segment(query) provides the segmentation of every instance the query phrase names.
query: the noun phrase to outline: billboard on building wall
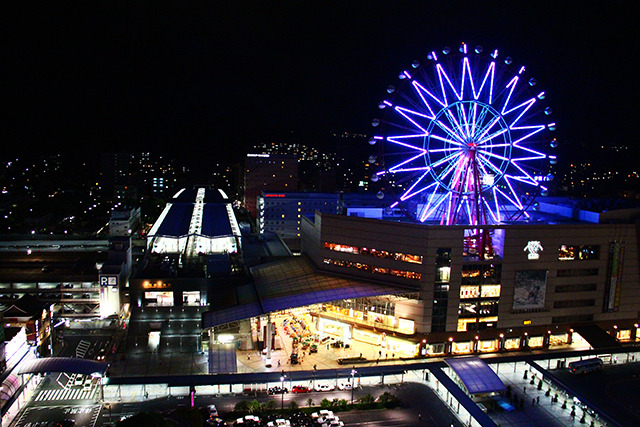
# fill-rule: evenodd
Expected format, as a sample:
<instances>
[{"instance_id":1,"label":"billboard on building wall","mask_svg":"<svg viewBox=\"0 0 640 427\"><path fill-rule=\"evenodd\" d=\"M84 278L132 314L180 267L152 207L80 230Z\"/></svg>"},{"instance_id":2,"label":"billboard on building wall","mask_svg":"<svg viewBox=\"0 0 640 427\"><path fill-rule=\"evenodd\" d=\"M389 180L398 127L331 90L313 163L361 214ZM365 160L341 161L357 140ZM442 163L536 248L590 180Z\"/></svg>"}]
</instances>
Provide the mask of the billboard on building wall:
<instances>
[{"instance_id":1,"label":"billboard on building wall","mask_svg":"<svg viewBox=\"0 0 640 427\"><path fill-rule=\"evenodd\" d=\"M545 301L547 274L547 270L524 270L515 272L515 281L513 307L514 310L520 310L543 309L545 305Z\"/></svg>"},{"instance_id":2,"label":"billboard on building wall","mask_svg":"<svg viewBox=\"0 0 640 427\"><path fill-rule=\"evenodd\" d=\"M607 280L605 288L605 311L612 312L618 311L620 302L621 283L625 244L624 242L609 242L609 255L607 267Z\"/></svg>"}]
</instances>

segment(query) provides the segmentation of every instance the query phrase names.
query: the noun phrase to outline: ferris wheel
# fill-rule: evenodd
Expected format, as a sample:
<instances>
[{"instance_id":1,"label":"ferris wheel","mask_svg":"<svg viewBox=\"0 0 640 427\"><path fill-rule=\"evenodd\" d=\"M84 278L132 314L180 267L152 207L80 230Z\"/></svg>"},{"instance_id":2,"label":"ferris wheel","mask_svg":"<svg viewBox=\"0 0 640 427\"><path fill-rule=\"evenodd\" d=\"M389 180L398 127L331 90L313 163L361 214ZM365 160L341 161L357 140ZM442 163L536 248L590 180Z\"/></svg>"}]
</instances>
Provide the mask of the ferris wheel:
<instances>
[{"instance_id":1,"label":"ferris wheel","mask_svg":"<svg viewBox=\"0 0 640 427\"><path fill-rule=\"evenodd\" d=\"M379 196L389 193L395 201L389 207L401 206L422 222L428 221L445 225L458 224L478 225L499 223L529 216L527 209L532 206L536 195L548 195L548 182L554 180L548 166L556 163L556 156L552 151L559 143L550 135L557 127L550 119L552 109L544 104L545 92L538 89L536 79L528 75L525 66L516 65L511 57L501 58L497 49L484 54L481 45L472 50L463 42L456 53L447 47L440 52L431 51L423 64L416 60L409 71L399 73L400 85L387 87L387 97L378 104L383 116L371 121L377 132L368 142L379 148L378 153L369 157L371 181L380 183L382 189Z\"/></svg>"}]
</instances>

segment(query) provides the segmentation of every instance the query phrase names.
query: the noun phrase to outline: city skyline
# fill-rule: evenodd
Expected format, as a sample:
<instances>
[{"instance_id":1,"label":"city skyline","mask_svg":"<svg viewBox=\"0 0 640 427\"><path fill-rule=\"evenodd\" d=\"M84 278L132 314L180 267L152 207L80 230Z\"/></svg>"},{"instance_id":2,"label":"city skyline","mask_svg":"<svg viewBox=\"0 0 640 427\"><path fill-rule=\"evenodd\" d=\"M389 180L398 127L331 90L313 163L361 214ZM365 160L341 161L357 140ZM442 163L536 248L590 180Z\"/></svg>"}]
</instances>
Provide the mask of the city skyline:
<instances>
[{"instance_id":1,"label":"city skyline","mask_svg":"<svg viewBox=\"0 0 640 427\"><path fill-rule=\"evenodd\" d=\"M255 144L274 141L293 134L309 144L320 143L332 133L345 131L372 134L370 123L387 86L396 82L398 73L431 51L465 42L499 49L530 69L547 92L557 120L561 150L560 163L589 159L600 147L631 145L632 95L623 83L631 80L631 64L636 53L631 35L631 19L622 4L599 9L596 5L537 3L535 10L507 3L456 5L407 4L402 7L380 2L362 8L356 5L316 6L284 3L281 8L258 4L248 8L225 5L197 10L182 8L130 9L103 9L96 6L31 11L19 7L5 12L9 78L5 93L8 113L4 130L5 154L60 152L87 155L100 151L154 151L192 161L207 155L235 159Z\"/></svg>"}]
</instances>

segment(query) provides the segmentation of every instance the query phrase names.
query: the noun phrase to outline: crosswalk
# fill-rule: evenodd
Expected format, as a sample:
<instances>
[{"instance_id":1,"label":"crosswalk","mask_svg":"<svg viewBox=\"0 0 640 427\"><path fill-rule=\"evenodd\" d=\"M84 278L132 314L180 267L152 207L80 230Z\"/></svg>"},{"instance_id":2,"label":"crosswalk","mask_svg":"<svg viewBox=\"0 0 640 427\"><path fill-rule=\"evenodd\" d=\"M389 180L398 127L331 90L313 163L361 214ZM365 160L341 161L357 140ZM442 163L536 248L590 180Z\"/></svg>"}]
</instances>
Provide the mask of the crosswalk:
<instances>
[{"instance_id":1,"label":"crosswalk","mask_svg":"<svg viewBox=\"0 0 640 427\"><path fill-rule=\"evenodd\" d=\"M86 340L81 340L78 344L76 348L76 358L84 358L90 346L91 342Z\"/></svg>"},{"instance_id":2,"label":"crosswalk","mask_svg":"<svg viewBox=\"0 0 640 427\"><path fill-rule=\"evenodd\" d=\"M34 400L42 402L45 401L50 401L59 400L63 401L68 400L79 400L92 399L96 392L97 388L87 389L79 389L64 389L46 390L40 391Z\"/></svg>"}]
</instances>

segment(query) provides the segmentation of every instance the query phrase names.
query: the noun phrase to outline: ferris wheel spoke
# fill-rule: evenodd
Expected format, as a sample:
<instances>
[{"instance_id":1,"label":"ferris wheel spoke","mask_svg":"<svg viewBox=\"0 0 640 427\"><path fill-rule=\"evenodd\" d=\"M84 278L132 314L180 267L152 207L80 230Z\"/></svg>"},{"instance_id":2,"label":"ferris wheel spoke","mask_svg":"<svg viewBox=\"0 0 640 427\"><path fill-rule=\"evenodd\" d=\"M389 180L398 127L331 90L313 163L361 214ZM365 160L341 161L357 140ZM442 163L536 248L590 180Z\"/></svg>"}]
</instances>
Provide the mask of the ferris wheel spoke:
<instances>
[{"instance_id":1,"label":"ferris wheel spoke","mask_svg":"<svg viewBox=\"0 0 640 427\"><path fill-rule=\"evenodd\" d=\"M519 79L518 75L512 78L512 79L505 87L506 89L510 89L505 101L505 102L501 111L501 114L505 114L505 112L509 103L511 97L519 80Z\"/></svg>"},{"instance_id":2,"label":"ferris wheel spoke","mask_svg":"<svg viewBox=\"0 0 640 427\"><path fill-rule=\"evenodd\" d=\"M531 107L532 106L534 105L537 100L538 99L534 97L513 108L510 110L503 113L503 115L506 115L517 110L522 109L521 113L515 118L509 126L511 130L515 125Z\"/></svg>"},{"instance_id":3,"label":"ferris wheel spoke","mask_svg":"<svg viewBox=\"0 0 640 427\"><path fill-rule=\"evenodd\" d=\"M516 162L512 162L512 165L518 169L524 176L528 178L537 185L537 181L528 173Z\"/></svg>"},{"instance_id":4,"label":"ferris wheel spoke","mask_svg":"<svg viewBox=\"0 0 640 427\"><path fill-rule=\"evenodd\" d=\"M481 133L474 139L478 140L482 140L483 137L499 122L500 118L500 116L495 116L482 130L481 128Z\"/></svg>"},{"instance_id":5,"label":"ferris wheel spoke","mask_svg":"<svg viewBox=\"0 0 640 427\"><path fill-rule=\"evenodd\" d=\"M412 84L416 92L423 102L428 109L431 114L431 119L435 119L436 115L430 104L426 98L424 97L423 93L425 93L432 99L434 99L437 103L443 107L446 107L446 105L434 95L417 82L412 80Z\"/></svg>"},{"instance_id":6,"label":"ferris wheel spoke","mask_svg":"<svg viewBox=\"0 0 640 427\"><path fill-rule=\"evenodd\" d=\"M447 142L447 143L461 147L465 147L467 145L466 144L449 139L442 137L439 136L435 134L432 134L428 136L431 138L436 139L440 141ZM427 150L430 152L432 152L432 150Z\"/></svg>"},{"instance_id":7,"label":"ferris wheel spoke","mask_svg":"<svg viewBox=\"0 0 640 427\"><path fill-rule=\"evenodd\" d=\"M425 115L406 108L396 106L396 107L393 108L400 114L408 121L411 123L423 132L426 133L428 132L419 124L408 115L409 114L420 117L428 119L428 116Z\"/></svg>"},{"instance_id":8,"label":"ferris wheel spoke","mask_svg":"<svg viewBox=\"0 0 640 427\"><path fill-rule=\"evenodd\" d=\"M504 128L499 131L495 132L489 136L477 142L477 145L483 145L485 142L490 141L494 138L503 134L507 132L509 130L506 128Z\"/></svg>"},{"instance_id":9,"label":"ferris wheel spoke","mask_svg":"<svg viewBox=\"0 0 640 427\"><path fill-rule=\"evenodd\" d=\"M467 138L471 137L470 125L464 106L460 107L460 104L458 107L458 112L462 114L462 120L464 124L465 133ZM474 103L473 105L478 105Z\"/></svg>"},{"instance_id":10,"label":"ferris wheel spoke","mask_svg":"<svg viewBox=\"0 0 640 427\"><path fill-rule=\"evenodd\" d=\"M426 171L422 176L415 181L415 182L400 198L401 201L404 201L412 197L425 191L434 186L437 186L437 182L432 183L421 188L415 191L412 190L428 175L429 171Z\"/></svg>"},{"instance_id":11,"label":"ferris wheel spoke","mask_svg":"<svg viewBox=\"0 0 640 427\"><path fill-rule=\"evenodd\" d=\"M493 101L493 88L494 84L495 66L495 62L491 62L490 66L488 68L482 83L477 93L474 93L475 100L478 100L484 88L488 80L489 84L488 105L492 105Z\"/></svg>"},{"instance_id":12,"label":"ferris wheel spoke","mask_svg":"<svg viewBox=\"0 0 640 427\"><path fill-rule=\"evenodd\" d=\"M450 129L443 123L439 120L434 120L433 123L435 124L442 130L452 138L455 139L461 143L464 143L464 138L462 138L452 130Z\"/></svg>"},{"instance_id":13,"label":"ferris wheel spoke","mask_svg":"<svg viewBox=\"0 0 640 427\"><path fill-rule=\"evenodd\" d=\"M503 171L499 168L495 166L492 162L481 155L477 155L478 160L479 158L483 163L495 172L496 172L496 175L502 175Z\"/></svg>"},{"instance_id":14,"label":"ferris wheel spoke","mask_svg":"<svg viewBox=\"0 0 640 427\"><path fill-rule=\"evenodd\" d=\"M389 169L389 172L397 172L400 167L412 162L414 160L421 157L424 153L424 151L420 153L399 164L394 166Z\"/></svg>"},{"instance_id":15,"label":"ferris wheel spoke","mask_svg":"<svg viewBox=\"0 0 640 427\"><path fill-rule=\"evenodd\" d=\"M454 131L459 138L463 139L466 137L465 133L460 124L456 119L449 109L446 110L446 115L450 123L454 129Z\"/></svg>"},{"instance_id":16,"label":"ferris wheel spoke","mask_svg":"<svg viewBox=\"0 0 640 427\"><path fill-rule=\"evenodd\" d=\"M456 90L453 84L444 70L440 64L436 64L436 68L437 70L441 88L442 90L443 97L445 104L448 104L446 94L444 83L442 78L443 76L448 84L449 88L453 91L458 100L461 100L461 96Z\"/></svg>"},{"instance_id":17,"label":"ferris wheel spoke","mask_svg":"<svg viewBox=\"0 0 640 427\"><path fill-rule=\"evenodd\" d=\"M513 187L513 186L510 179L509 178L505 176L504 180L509 188L511 193L513 196L513 198L511 198L505 193L500 189L498 187L498 192L500 193L512 203L520 209L524 208L519 200L518 194Z\"/></svg>"},{"instance_id":18,"label":"ferris wheel spoke","mask_svg":"<svg viewBox=\"0 0 640 427\"><path fill-rule=\"evenodd\" d=\"M516 180L525 184L527 184L536 187L539 185L537 181L529 179L529 178L525 176L520 176L512 175L508 174L510 175L505 175L505 177Z\"/></svg>"},{"instance_id":19,"label":"ferris wheel spoke","mask_svg":"<svg viewBox=\"0 0 640 427\"><path fill-rule=\"evenodd\" d=\"M480 153L484 154L486 156L492 157L505 161L509 161L509 159L505 157L488 151L478 149L477 152Z\"/></svg>"},{"instance_id":20,"label":"ferris wheel spoke","mask_svg":"<svg viewBox=\"0 0 640 427\"><path fill-rule=\"evenodd\" d=\"M546 126L542 125L535 125L537 126L532 126L514 127L510 129L515 130L527 130L532 129L532 131L520 138L513 142L514 147L515 146L529 138L534 135L544 130ZM522 149L523 147L518 146Z\"/></svg>"}]
</instances>

